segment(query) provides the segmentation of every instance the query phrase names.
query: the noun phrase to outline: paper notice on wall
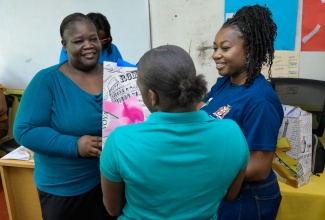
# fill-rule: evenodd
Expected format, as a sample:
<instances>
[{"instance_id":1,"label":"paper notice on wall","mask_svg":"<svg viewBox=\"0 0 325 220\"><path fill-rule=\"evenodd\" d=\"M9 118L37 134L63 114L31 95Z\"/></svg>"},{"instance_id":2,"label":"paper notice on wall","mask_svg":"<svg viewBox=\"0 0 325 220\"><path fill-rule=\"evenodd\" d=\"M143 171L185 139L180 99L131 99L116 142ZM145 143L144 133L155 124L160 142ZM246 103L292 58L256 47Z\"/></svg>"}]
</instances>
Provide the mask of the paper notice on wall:
<instances>
[{"instance_id":1,"label":"paper notice on wall","mask_svg":"<svg viewBox=\"0 0 325 220\"><path fill-rule=\"evenodd\" d=\"M299 59L300 53L296 51L275 51L273 63L271 70L271 74L273 78L278 78L282 77L289 78L298 78L299 76ZM261 71L263 75L267 78L268 78L268 73L269 67L267 66L263 66Z\"/></svg>"}]
</instances>

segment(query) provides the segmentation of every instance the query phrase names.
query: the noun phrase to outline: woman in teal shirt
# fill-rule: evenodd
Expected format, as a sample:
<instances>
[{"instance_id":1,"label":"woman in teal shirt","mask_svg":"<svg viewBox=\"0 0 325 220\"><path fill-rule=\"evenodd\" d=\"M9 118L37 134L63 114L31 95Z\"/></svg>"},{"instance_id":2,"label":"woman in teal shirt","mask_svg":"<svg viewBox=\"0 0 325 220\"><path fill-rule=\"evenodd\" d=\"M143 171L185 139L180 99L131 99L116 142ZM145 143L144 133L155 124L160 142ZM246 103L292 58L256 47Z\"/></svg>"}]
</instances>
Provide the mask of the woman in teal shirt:
<instances>
[{"instance_id":1,"label":"woman in teal shirt","mask_svg":"<svg viewBox=\"0 0 325 220\"><path fill-rule=\"evenodd\" d=\"M35 170L34 177L41 205L43 220L95 219L109 219L108 214L104 208L100 183L99 156L101 152L98 148L101 144L103 66L98 63L101 47L94 24L88 17L80 13L75 13L66 17L61 23L60 32L63 44L68 52L68 62L52 66L42 70L36 74L27 87L21 100L14 124L14 137L22 145L34 151Z\"/></svg>"},{"instance_id":2,"label":"woman in teal shirt","mask_svg":"<svg viewBox=\"0 0 325 220\"><path fill-rule=\"evenodd\" d=\"M108 136L100 159L101 179L105 205L110 215L120 215L118 219L217 219L217 209L222 198L233 199L239 190L249 158L249 152L245 138L238 125L233 120L220 120L209 117L206 112L196 110L196 106L201 100L206 91L206 83L202 75L196 75L194 64L188 53L177 46L168 45L149 50L140 60L138 66L137 84L141 92L144 103L152 113L145 122L118 127Z\"/></svg>"}]
</instances>

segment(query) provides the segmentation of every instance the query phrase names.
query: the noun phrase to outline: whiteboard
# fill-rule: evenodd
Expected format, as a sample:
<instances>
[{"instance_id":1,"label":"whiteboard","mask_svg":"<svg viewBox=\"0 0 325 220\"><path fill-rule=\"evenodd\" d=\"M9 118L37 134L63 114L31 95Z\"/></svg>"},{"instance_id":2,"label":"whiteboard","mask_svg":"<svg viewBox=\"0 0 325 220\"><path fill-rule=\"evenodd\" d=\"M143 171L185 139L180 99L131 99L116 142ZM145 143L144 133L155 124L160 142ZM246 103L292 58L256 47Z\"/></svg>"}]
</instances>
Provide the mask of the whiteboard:
<instances>
[{"instance_id":1,"label":"whiteboard","mask_svg":"<svg viewBox=\"0 0 325 220\"><path fill-rule=\"evenodd\" d=\"M38 71L58 63L62 45L59 30L60 25L64 17L71 13L78 12L86 14L90 12L98 12L104 14L110 23L113 42L121 52L123 59L131 63L137 63L140 58L145 52L151 48L148 0L97 0L93 1L87 0L58 0L54 1L32 0L27 1L15 0L0 0L0 28L1 32L0 37L0 83L9 89L25 89L32 78Z\"/></svg>"},{"instance_id":2,"label":"whiteboard","mask_svg":"<svg viewBox=\"0 0 325 220\"><path fill-rule=\"evenodd\" d=\"M196 67L197 73L205 75L208 82L209 83L208 88L216 82L218 75L212 56L213 50L212 48L215 35L218 30L223 24L224 8L224 1L220 0L213 1L193 0L163 0L165 1L150 0L151 29L152 47L169 44L180 46L190 54Z\"/></svg>"},{"instance_id":3,"label":"whiteboard","mask_svg":"<svg viewBox=\"0 0 325 220\"><path fill-rule=\"evenodd\" d=\"M224 0L207 1L201 0L166 0L162 1L154 0L150 0L151 30L152 47L156 47L161 45L172 44L177 45L189 52L195 64L197 72L205 75L208 82L208 89L214 84L219 76L214 62L212 58L212 46L216 34L224 22ZM305 78L316 79L325 81L325 52L300 52L301 27L302 13L302 0L298 1L298 10L295 51L300 51L299 78Z\"/></svg>"}]
</instances>

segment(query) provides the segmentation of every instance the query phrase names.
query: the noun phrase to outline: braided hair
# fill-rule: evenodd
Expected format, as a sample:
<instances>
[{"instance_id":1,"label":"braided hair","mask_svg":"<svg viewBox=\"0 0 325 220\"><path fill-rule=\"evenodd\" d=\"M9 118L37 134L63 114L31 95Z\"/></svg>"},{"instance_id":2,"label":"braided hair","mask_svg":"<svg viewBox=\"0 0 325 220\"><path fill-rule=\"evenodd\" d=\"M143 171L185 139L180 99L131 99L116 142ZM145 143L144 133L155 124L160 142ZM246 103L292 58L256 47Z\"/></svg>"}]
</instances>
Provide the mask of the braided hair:
<instances>
[{"instance_id":1,"label":"braided hair","mask_svg":"<svg viewBox=\"0 0 325 220\"><path fill-rule=\"evenodd\" d=\"M111 27L107 19L103 14L91 12L92 13L88 13L86 16L91 19L95 26L97 31L102 30L105 32L106 38L109 38L108 43L102 48L106 48L107 50L107 55L109 55L112 53L112 49L111 44L113 39L110 31Z\"/></svg>"},{"instance_id":2,"label":"braided hair","mask_svg":"<svg viewBox=\"0 0 325 220\"><path fill-rule=\"evenodd\" d=\"M262 66L266 64L269 68L268 69L268 78L271 78L271 67L273 63L274 55L274 42L276 38L277 34L277 26L274 22L272 18L272 12L265 6L255 5L253 6L245 6L236 12L233 17L227 20L223 25L223 27L230 27L234 28L242 33L245 44L245 49L248 55L247 59L244 61L246 64L246 70L247 78L245 84L247 88L252 84L254 80L261 72Z\"/></svg>"}]
</instances>

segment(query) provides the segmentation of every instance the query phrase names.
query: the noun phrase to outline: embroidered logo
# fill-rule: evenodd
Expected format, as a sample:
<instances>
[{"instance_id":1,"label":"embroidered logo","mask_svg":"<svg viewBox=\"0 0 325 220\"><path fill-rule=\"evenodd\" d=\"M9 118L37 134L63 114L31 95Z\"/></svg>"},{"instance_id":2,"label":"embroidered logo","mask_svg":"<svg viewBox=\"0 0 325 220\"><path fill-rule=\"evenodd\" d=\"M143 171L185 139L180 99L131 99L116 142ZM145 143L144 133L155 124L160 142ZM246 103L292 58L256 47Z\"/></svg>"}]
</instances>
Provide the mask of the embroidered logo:
<instances>
[{"instance_id":1,"label":"embroidered logo","mask_svg":"<svg viewBox=\"0 0 325 220\"><path fill-rule=\"evenodd\" d=\"M227 106L220 107L217 111L213 113L213 116L217 118L222 119L230 112L231 108L231 107L228 103Z\"/></svg>"}]
</instances>

